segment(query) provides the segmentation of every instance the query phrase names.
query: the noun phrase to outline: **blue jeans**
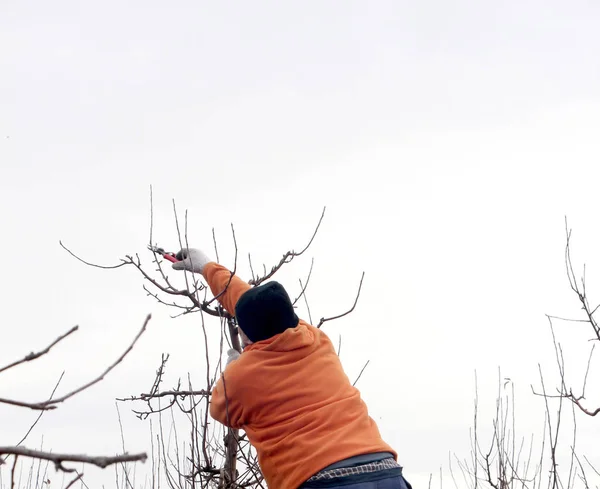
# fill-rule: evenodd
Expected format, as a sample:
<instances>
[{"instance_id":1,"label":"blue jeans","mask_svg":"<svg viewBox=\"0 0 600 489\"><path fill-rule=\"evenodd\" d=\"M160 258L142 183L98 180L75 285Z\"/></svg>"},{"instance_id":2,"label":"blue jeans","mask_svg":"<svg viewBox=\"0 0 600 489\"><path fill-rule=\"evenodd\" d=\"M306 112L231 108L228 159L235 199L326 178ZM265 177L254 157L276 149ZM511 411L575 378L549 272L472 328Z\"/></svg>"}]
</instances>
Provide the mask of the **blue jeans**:
<instances>
[{"instance_id":1,"label":"blue jeans","mask_svg":"<svg viewBox=\"0 0 600 489\"><path fill-rule=\"evenodd\" d=\"M337 486L342 487L345 489L412 489L412 486L406 481L402 475L397 476L370 482L362 482L354 484L343 486Z\"/></svg>"}]
</instances>

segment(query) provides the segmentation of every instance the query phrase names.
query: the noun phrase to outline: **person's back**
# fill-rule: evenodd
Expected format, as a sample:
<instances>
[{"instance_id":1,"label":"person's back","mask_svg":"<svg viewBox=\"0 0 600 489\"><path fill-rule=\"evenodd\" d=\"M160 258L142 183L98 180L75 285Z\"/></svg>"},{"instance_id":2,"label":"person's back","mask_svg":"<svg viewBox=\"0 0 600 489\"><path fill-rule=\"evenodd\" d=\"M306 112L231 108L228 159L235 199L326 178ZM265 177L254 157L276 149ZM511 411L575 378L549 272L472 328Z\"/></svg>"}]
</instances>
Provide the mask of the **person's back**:
<instances>
[{"instance_id":1,"label":"person's back","mask_svg":"<svg viewBox=\"0 0 600 489\"><path fill-rule=\"evenodd\" d=\"M236 316L246 344L243 354L228 364L212 393L210 415L226 426L243 429L257 452L260 467L269 487L287 489L345 486L349 489L367 488L379 481L379 487L403 489L410 486L403 478L396 452L384 442L359 393L347 377L331 342L325 333L297 318L288 295L280 284L273 282L253 288L196 250L183 250L177 255L181 262L173 264L174 268L195 271L203 274L213 293L229 313Z\"/></svg>"}]
</instances>

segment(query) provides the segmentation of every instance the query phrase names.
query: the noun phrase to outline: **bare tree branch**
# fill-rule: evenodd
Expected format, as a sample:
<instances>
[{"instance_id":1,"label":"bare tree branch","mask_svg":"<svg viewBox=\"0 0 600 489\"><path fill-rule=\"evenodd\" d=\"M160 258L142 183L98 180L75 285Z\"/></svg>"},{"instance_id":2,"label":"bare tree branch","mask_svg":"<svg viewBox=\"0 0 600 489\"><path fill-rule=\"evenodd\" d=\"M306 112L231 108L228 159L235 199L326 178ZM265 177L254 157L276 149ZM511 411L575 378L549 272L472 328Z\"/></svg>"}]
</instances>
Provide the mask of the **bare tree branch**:
<instances>
[{"instance_id":1,"label":"bare tree branch","mask_svg":"<svg viewBox=\"0 0 600 489\"><path fill-rule=\"evenodd\" d=\"M335 320L343 317L353 312L356 306L360 296L361 291L365 273L363 271L359 285L358 291L353 304L351 308L347 311L339 315L327 318L322 318L316 328L320 328L325 322Z\"/></svg>"},{"instance_id":2,"label":"bare tree branch","mask_svg":"<svg viewBox=\"0 0 600 489\"><path fill-rule=\"evenodd\" d=\"M14 447L9 446L5 447L0 447L0 455L8 454L33 458L54 462L56 469L72 473L74 469L66 469L62 464L65 462L79 462L94 465L100 468L104 468L116 463L146 461L147 457L147 453L130 454L126 454L114 456L91 456L76 454L67 454L53 453L21 447Z\"/></svg>"},{"instance_id":3,"label":"bare tree branch","mask_svg":"<svg viewBox=\"0 0 600 489\"><path fill-rule=\"evenodd\" d=\"M192 302L193 306L212 316L219 317L223 315L219 310L210 309L205 303L201 303L197 298L195 294L196 290L190 291L189 289L181 290L176 289L168 284L166 287L160 284L154 279L144 270L139 262L134 261L131 256L127 256L127 263L133 264L148 281L161 291L170 295L176 295L186 297Z\"/></svg>"},{"instance_id":4,"label":"bare tree branch","mask_svg":"<svg viewBox=\"0 0 600 489\"><path fill-rule=\"evenodd\" d=\"M79 261L89 266L102 269L115 269L127 265L127 261L121 259L122 263L116 265L106 266L95 264L87 261L81 258L74 253L69 249L59 240L60 246L68 252L68 253Z\"/></svg>"},{"instance_id":5,"label":"bare tree branch","mask_svg":"<svg viewBox=\"0 0 600 489\"><path fill-rule=\"evenodd\" d=\"M589 416L593 417L600 413L600 406L596 409L592 409L585 407L581 401L585 399L585 394L590 367L595 345L591 349L583 382L582 394L578 396L574 394L572 388L567 387L562 349L555 336L553 325L553 319L575 322L589 323L593 330L595 336L594 340L600 341L600 328L594 316L598 307L591 310L587 296L586 279L585 277L586 269L584 264L583 276L579 282L575 274L571 254L571 231L568 227L567 220L565 217L565 224L566 242L564 256L564 263L571 290L575 293L585 315L585 319L567 319L560 317L547 315L549 321L560 379L560 387L556 389L557 395L549 394L543 389L543 393L538 393L532 388L534 395L545 397L547 403L547 399L556 398L562 403L563 399L569 400L573 405L578 407L580 411ZM557 430L560 424L557 421ZM555 446L551 448L555 450Z\"/></svg>"},{"instance_id":6,"label":"bare tree branch","mask_svg":"<svg viewBox=\"0 0 600 489\"><path fill-rule=\"evenodd\" d=\"M21 407L25 407L36 410L44 410L55 409L57 404L61 403L101 381L111 371L122 361L133 348L138 340L145 331L148 323L151 318L150 313L146 318L141 329L136 336L133 341L120 357L101 374L91 381L84 385L61 397L54 399L50 399L42 402L34 403L30 403L0 398L0 403L4 403Z\"/></svg>"},{"instance_id":7,"label":"bare tree branch","mask_svg":"<svg viewBox=\"0 0 600 489\"><path fill-rule=\"evenodd\" d=\"M584 407L581 403L581 398L576 398L571 394L570 394L566 396L562 396L572 401L581 411L589 416L593 417L599 414L600 412L600 407L597 408L593 410L588 409Z\"/></svg>"},{"instance_id":8,"label":"bare tree branch","mask_svg":"<svg viewBox=\"0 0 600 489\"><path fill-rule=\"evenodd\" d=\"M64 334L60 336L56 339L48 346L44 349L36 353L32 352L27 355L22 359L14 362L0 369L0 373L1 373L20 364L35 360L40 357L46 354L58 343L73 333L78 330L78 326L75 326Z\"/></svg>"},{"instance_id":9,"label":"bare tree branch","mask_svg":"<svg viewBox=\"0 0 600 489\"><path fill-rule=\"evenodd\" d=\"M11 471L11 489L14 489L15 485L15 472L18 459L18 455L14 457L13 465ZM1 462L0 465L3 465L1 464L5 462Z\"/></svg>"},{"instance_id":10,"label":"bare tree branch","mask_svg":"<svg viewBox=\"0 0 600 489\"><path fill-rule=\"evenodd\" d=\"M261 277L256 278L252 278L248 283L255 286L259 285L263 282L271 278L284 264L289 263L296 257L301 256L311 245L314 240L319 229L325 214L326 208L324 206L321 216L310 240L306 246L299 252L291 251L286 252L281 259L278 264L272 267L270 272L265 274Z\"/></svg>"},{"instance_id":11,"label":"bare tree branch","mask_svg":"<svg viewBox=\"0 0 600 489\"><path fill-rule=\"evenodd\" d=\"M210 396L211 393L205 390L170 390L152 394L148 393L148 394L143 393L138 396L131 396L127 398L117 398L118 401L146 401L163 397L173 396L182 399L192 396Z\"/></svg>"}]
</instances>

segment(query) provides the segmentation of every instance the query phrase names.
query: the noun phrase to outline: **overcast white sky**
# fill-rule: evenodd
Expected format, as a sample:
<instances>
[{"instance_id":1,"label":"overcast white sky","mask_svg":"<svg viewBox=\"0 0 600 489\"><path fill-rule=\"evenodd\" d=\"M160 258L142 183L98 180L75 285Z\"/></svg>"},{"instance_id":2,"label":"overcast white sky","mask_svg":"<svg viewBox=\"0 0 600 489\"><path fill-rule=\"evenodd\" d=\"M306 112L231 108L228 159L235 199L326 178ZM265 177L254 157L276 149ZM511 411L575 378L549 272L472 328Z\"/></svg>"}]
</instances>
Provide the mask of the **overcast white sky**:
<instances>
[{"instance_id":1,"label":"overcast white sky","mask_svg":"<svg viewBox=\"0 0 600 489\"><path fill-rule=\"evenodd\" d=\"M0 229L4 254L0 299L2 307L0 365L42 347L76 323L82 330L44 359L0 376L0 396L41 401L65 368L64 392L99 373L133 338L148 311L154 315L148 332L123 364L101 384L44 417L26 444L62 451L101 453L121 450L114 397L147 391L162 352L170 352L169 383L190 371L200 379L203 354L198 317L170 320L169 312L146 297L134 269L103 271L82 266L59 247L59 239L91 261L110 264L125 254L138 252L148 263L149 185L154 187L155 239L165 247L178 248L170 199L175 198L181 212L188 208L190 244L212 250L211 228L216 227L225 265L234 265L228 225L235 224L241 257L252 251L256 263L274 264L287 249L302 247L326 204L327 218L310 254L294 263L280 278L294 295L315 256L315 269L308 294L314 318L341 312L351 304L362 271L366 272L363 294L354 314L326 327L333 340L343 336L342 359L350 377L355 377L367 359L372 361L358 384L386 440L397 449L408 479L417 487L446 465L450 451L467 457L474 391L474 370L478 372L483 421L491 425L498 367L516 383L520 433L540 433L544 405L530 394L540 361L554 386L553 352L546 313L568 316L580 314L563 270L564 216L573 228L576 266L586 263L592 302L600 300L598 189L600 146L600 4L590 1L486 1L154 2L0 1ZM577 387L581 382L581 363L587 359L589 334L578 323L556 326ZM36 414L0 405L0 444L16 444ZM148 426L121 407L128 451L149 450ZM579 449L600 466L598 421L579 417ZM113 473L87 469L89 487L112 486ZM589 392L590 403L600 404L600 391ZM599 360L589 386L599 385ZM239 273L249 278L245 259Z\"/></svg>"}]
</instances>

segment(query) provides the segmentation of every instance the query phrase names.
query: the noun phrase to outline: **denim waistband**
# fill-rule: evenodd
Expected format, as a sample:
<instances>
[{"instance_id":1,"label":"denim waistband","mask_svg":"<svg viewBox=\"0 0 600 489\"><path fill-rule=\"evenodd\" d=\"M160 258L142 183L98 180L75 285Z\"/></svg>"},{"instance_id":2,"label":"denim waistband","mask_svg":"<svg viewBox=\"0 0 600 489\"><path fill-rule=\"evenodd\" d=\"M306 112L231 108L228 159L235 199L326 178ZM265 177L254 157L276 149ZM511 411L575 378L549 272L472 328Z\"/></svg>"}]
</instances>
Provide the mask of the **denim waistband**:
<instances>
[{"instance_id":1,"label":"denim waistband","mask_svg":"<svg viewBox=\"0 0 600 489\"><path fill-rule=\"evenodd\" d=\"M337 468L343 468L355 466L378 461L388 458L393 457L393 454L386 452L376 452L374 453L362 454L344 459L334 463L322 469L321 471L324 471Z\"/></svg>"},{"instance_id":2,"label":"denim waistband","mask_svg":"<svg viewBox=\"0 0 600 489\"><path fill-rule=\"evenodd\" d=\"M313 482L322 480L331 479L375 472L393 469L400 469L401 467L395 460L393 457L388 457L381 460L367 463L360 465L356 465L348 467L331 468L327 468L319 472L310 478L307 482Z\"/></svg>"}]
</instances>

